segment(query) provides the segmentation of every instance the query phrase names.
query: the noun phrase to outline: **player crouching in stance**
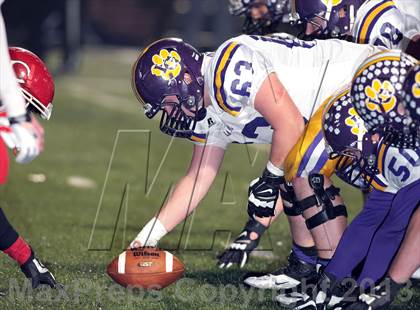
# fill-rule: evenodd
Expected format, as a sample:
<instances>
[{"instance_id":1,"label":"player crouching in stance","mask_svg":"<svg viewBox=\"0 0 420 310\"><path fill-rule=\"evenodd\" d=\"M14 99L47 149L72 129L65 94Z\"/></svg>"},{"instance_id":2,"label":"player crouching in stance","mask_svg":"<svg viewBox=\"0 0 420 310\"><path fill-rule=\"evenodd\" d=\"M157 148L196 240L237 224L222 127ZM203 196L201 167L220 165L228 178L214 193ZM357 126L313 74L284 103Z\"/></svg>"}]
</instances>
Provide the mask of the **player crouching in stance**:
<instances>
[{"instance_id":1,"label":"player crouching in stance","mask_svg":"<svg viewBox=\"0 0 420 310\"><path fill-rule=\"evenodd\" d=\"M341 153L346 153L350 149L358 147L363 150L373 148L372 143L365 137L366 130L362 121L355 111L350 98L350 86L348 85L340 89L332 96L325 103L321 119L316 122L312 118L309 124L318 128L324 131L325 143L325 152L329 157L330 166L336 170L324 170L323 174L329 178L334 171L344 181L349 184L363 189L368 186L361 176L358 160L340 156ZM289 307L294 305L304 298L308 298L313 283L307 280L291 291L280 291L276 299L281 305ZM318 280L318 275L316 275L314 280ZM330 139L332 134L334 139Z\"/></svg>"},{"instance_id":2,"label":"player crouching in stance","mask_svg":"<svg viewBox=\"0 0 420 310\"><path fill-rule=\"evenodd\" d=\"M5 184L7 179L9 164L8 154L4 144L5 143L12 147L17 154L16 159L17 163L27 163L34 159L43 149L43 128L31 116L27 110L49 117L51 102L54 92L54 85L51 77L45 66L39 58L26 50L15 48L8 49L4 21L0 10L0 115L1 130L0 149L0 185ZM7 254L16 261L27 278L31 279L33 289L44 283L54 288L56 284L53 276L36 257L32 249L10 224L0 207L0 250ZM19 82L22 93L19 91ZM0 0L0 5L4 1Z\"/></svg>"},{"instance_id":3,"label":"player crouching in stance","mask_svg":"<svg viewBox=\"0 0 420 310\"><path fill-rule=\"evenodd\" d=\"M311 39L332 38L340 38L360 44L371 44L385 47L389 49L399 49L417 58L420 56L420 21L415 17L405 13L398 8L398 4L391 0L346 0L336 1L314 0L310 1L304 0L291 0L292 15L292 21L303 25L305 28L303 37Z\"/></svg>"},{"instance_id":4,"label":"player crouching in stance","mask_svg":"<svg viewBox=\"0 0 420 310\"><path fill-rule=\"evenodd\" d=\"M250 219L243 232L220 262L220 266L229 266L235 263L243 265L248 255L258 244L254 242L284 207L279 199L279 186L284 183L283 163L288 153L303 134L305 120L310 120L313 111L318 110L325 99L341 85L348 83L353 72L362 60L379 50L369 45L357 45L337 40L306 42L298 40L243 35L226 41L217 50L213 57L200 53L179 39L162 39L148 46L139 57L133 68L133 87L149 119L161 112L160 129L166 134L190 139L195 143L191 165L186 174L179 182L159 214L146 224L132 243L130 247L153 246L196 208L211 186L221 164L225 150L230 143L260 143L271 144L270 159L261 177L251 182L249 193L248 211ZM314 251L315 242L322 242L325 229L317 229L314 240L307 228L303 216L295 216L289 221L294 222L294 230L298 236L294 241L297 248ZM333 255L334 245L323 243L318 248L323 249L328 248L327 258ZM306 264L310 267L307 273L316 274L315 264ZM340 219L339 230L343 231L346 223ZM304 263L294 264L293 273ZM332 220L326 229L336 224ZM293 262L298 262L299 258L293 257ZM302 274L294 276L300 279ZM334 237L336 232L329 232Z\"/></svg>"},{"instance_id":5,"label":"player crouching in stance","mask_svg":"<svg viewBox=\"0 0 420 310\"><path fill-rule=\"evenodd\" d=\"M276 33L284 17L288 15L289 11L289 7L288 0L229 0L229 14L236 16L244 16L244 23L242 29L243 33L251 35L266 35Z\"/></svg>"},{"instance_id":6,"label":"player crouching in stance","mask_svg":"<svg viewBox=\"0 0 420 310\"><path fill-rule=\"evenodd\" d=\"M339 168L336 159L329 159L322 136L322 117L324 109L329 102L338 98L349 90L345 87L324 101L306 125L304 132L286 158L285 165L287 192L282 194L285 213L288 217L290 223L293 242L292 250L288 258L289 264L265 275L257 277L248 277L244 281L247 285L262 289L288 289L300 285L304 282L309 285L317 279L316 263L326 264L331 256L346 225L347 212L339 193L339 189L333 186L330 179L334 173L345 178L344 169ZM291 185L298 181L300 187L295 191ZM315 247L312 232L318 237L317 247ZM309 177L309 184L303 177ZM329 238L328 234L332 234L334 238Z\"/></svg>"},{"instance_id":7,"label":"player crouching in stance","mask_svg":"<svg viewBox=\"0 0 420 310\"><path fill-rule=\"evenodd\" d=\"M325 135L327 140L339 155L357 159L359 168L373 188L362 210L346 230L331 261L321 273L317 287L312 297L305 296L303 301L298 301L295 309L342 308L349 305L349 300L345 298L350 293L357 293L358 289L351 291L348 286L353 270L364 259L363 267L355 282L361 290L375 286L376 282L384 276L393 257L398 249L411 215L419 203L418 192L420 188L420 172L418 164L419 154L418 142L416 138L418 128L412 125L410 120L404 113L401 97L402 84L408 72L416 63L415 59L396 51L377 54L367 59L358 69L353 81L351 91L351 100L368 133L364 134L360 133L357 143L349 144L347 148L340 149L335 146L345 141L343 133L347 126L355 122L340 121L341 113L328 111L325 115Z\"/></svg>"},{"instance_id":8,"label":"player crouching in stance","mask_svg":"<svg viewBox=\"0 0 420 310\"><path fill-rule=\"evenodd\" d=\"M420 209L418 206L412 217L403 241L396 256L393 261L386 277L379 285L375 287L371 293L366 293L359 296L359 301L348 309L358 310L384 308L389 306L396 297L398 292L409 280L413 274L420 266L419 243L420 245ZM409 117L410 127L414 131L415 144L418 151L420 144L420 65L416 65L408 74L404 82L402 97L405 113ZM420 160L417 156L417 162L413 165L420 165Z\"/></svg>"}]
</instances>

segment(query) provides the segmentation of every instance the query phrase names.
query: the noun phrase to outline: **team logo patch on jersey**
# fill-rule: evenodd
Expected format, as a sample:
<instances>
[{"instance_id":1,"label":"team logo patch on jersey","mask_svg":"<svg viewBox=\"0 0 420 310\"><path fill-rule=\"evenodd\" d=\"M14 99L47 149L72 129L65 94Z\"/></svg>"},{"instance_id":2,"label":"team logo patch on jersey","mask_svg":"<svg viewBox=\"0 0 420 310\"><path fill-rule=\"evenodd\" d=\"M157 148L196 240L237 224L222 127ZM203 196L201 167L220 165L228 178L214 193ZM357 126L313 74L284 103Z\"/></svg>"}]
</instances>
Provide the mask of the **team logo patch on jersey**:
<instances>
[{"instance_id":1,"label":"team logo patch on jersey","mask_svg":"<svg viewBox=\"0 0 420 310\"><path fill-rule=\"evenodd\" d=\"M179 54L175 51L170 51L170 53L167 49L163 49L157 54L153 55L152 60L154 64L151 69L152 74L159 77L163 78L165 80L171 80L175 78L180 74L181 68L181 58Z\"/></svg>"},{"instance_id":2,"label":"team logo patch on jersey","mask_svg":"<svg viewBox=\"0 0 420 310\"><path fill-rule=\"evenodd\" d=\"M333 5L331 6L336 6L340 4L343 1L341 0L321 0L322 3L326 5L324 6L328 6L327 7L331 4Z\"/></svg>"},{"instance_id":3,"label":"team logo patch on jersey","mask_svg":"<svg viewBox=\"0 0 420 310\"><path fill-rule=\"evenodd\" d=\"M417 72L415 76L415 82L412 87L412 93L415 98L419 98L420 96L420 72Z\"/></svg>"},{"instance_id":4,"label":"team logo patch on jersey","mask_svg":"<svg viewBox=\"0 0 420 310\"><path fill-rule=\"evenodd\" d=\"M349 109L349 115L345 120L345 124L350 127L351 127L351 133L357 136L363 136L367 131L367 129L365 128L363 120L360 117L356 111L354 107L353 107Z\"/></svg>"},{"instance_id":5,"label":"team logo patch on jersey","mask_svg":"<svg viewBox=\"0 0 420 310\"><path fill-rule=\"evenodd\" d=\"M365 93L368 98L366 98L366 106L369 110L381 112L382 108L387 113L392 110L395 106L397 102L395 95L395 90L391 82L386 80L382 83L378 79L374 79L371 86L367 86L365 89Z\"/></svg>"}]
</instances>

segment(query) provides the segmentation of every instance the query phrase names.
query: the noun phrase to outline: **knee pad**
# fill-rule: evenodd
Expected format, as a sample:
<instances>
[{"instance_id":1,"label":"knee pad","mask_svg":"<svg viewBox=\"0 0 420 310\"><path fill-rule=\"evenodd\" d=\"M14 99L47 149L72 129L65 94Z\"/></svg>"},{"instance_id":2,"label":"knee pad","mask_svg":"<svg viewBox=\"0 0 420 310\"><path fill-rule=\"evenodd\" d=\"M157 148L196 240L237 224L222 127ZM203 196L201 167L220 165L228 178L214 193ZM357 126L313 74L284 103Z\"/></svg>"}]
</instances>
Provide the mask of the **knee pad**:
<instances>
[{"instance_id":1,"label":"knee pad","mask_svg":"<svg viewBox=\"0 0 420 310\"><path fill-rule=\"evenodd\" d=\"M324 189L324 175L314 173L309 175L309 183L315 194L300 201L296 201L296 212L299 212L301 214L306 210L314 206L321 206L322 210L316 214L306 220L306 224L308 229L310 230L330 220L334 219L339 216L343 216L347 217L347 213L345 205L341 204L342 205L333 206L332 200L334 200L335 196L339 195L340 190L332 185L326 189Z\"/></svg>"},{"instance_id":2,"label":"knee pad","mask_svg":"<svg viewBox=\"0 0 420 310\"><path fill-rule=\"evenodd\" d=\"M282 200L286 201L293 205L293 207L285 207L284 205L283 212L288 216L298 216L302 214L299 211L296 207L297 198L296 197L293 186L289 183L285 181L282 185L284 186L284 190L281 185L280 190Z\"/></svg>"}]
</instances>

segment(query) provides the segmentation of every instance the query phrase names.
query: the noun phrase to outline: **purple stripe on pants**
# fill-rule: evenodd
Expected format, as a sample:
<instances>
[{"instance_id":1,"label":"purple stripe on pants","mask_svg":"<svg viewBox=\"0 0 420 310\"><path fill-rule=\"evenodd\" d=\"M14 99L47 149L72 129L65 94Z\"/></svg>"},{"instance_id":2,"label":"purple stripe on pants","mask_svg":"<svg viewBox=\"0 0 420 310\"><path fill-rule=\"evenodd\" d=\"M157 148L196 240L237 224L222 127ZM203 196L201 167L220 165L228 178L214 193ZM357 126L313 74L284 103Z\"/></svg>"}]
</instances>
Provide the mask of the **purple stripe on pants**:
<instances>
[{"instance_id":1,"label":"purple stripe on pants","mask_svg":"<svg viewBox=\"0 0 420 310\"><path fill-rule=\"evenodd\" d=\"M306 151L301 161L297 172L297 176L300 176L311 158L312 155L314 151L317 146L321 141L323 138L323 133L321 129L318 134L317 134L312 142Z\"/></svg>"},{"instance_id":2,"label":"purple stripe on pants","mask_svg":"<svg viewBox=\"0 0 420 310\"><path fill-rule=\"evenodd\" d=\"M311 173L320 173L325 164L328 162L329 158L329 156L326 150L324 149L315 166L314 169L312 169Z\"/></svg>"}]
</instances>

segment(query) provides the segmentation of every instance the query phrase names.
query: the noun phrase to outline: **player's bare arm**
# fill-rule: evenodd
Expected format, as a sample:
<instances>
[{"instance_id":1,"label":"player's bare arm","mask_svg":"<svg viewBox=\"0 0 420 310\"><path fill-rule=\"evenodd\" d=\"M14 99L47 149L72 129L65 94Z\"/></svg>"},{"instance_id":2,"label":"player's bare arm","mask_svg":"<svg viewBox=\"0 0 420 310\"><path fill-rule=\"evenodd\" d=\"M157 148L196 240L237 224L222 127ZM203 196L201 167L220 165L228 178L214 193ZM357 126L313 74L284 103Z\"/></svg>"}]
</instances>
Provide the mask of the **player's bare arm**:
<instances>
[{"instance_id":1,"label":"player's bare arm","mask_svg":"<svg viewBox=\"0 0 420 310\"><path fill-rule=\"evenodd\" d=\"M217 174L223 159L224 154L224 150L218 147L212 146L206 147L195 145L190 166L185 176L180 179L175 188L167 203L158 216L158 218L164 225L167 230L170 231L195 209L208 192Z\"/></svg>"},{"instance_id":2,"label":"player's bare arm","mask_svg":"<svg viewBox=\"0 0 420 310\"><path fill-rule=\"evenodd\" d=\"M282 167L285 159L288 153L302 134L304 127L304 122L301 114L279 79L275 73L271 73L265 80L262 85L256 96L255 103L256 110L261 113L273 129L273 137L271 146L270 159L271 163L277 167Z\"/></svg>"},{"instance_id":3,"label":"player's bare arm","mask_svg":"<svg viewBox=\"0 0 420 310\"><path fill-rule=\"evenodd\" d=\"M219 147L213 146L205 146L195 145L190 166L185 175L179 180L169 198L162 209L142 230L131 244L132 248L143 246L156 246L158 241L165 234L175 228L181 222L199 205L200 201L204 198L211 186L217 174L223 159L225 150ZM150 232L153 223L155 228Z\"/></svg>"}]
</instances>

